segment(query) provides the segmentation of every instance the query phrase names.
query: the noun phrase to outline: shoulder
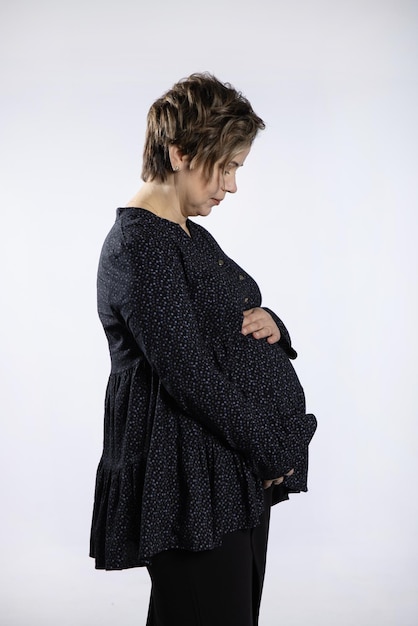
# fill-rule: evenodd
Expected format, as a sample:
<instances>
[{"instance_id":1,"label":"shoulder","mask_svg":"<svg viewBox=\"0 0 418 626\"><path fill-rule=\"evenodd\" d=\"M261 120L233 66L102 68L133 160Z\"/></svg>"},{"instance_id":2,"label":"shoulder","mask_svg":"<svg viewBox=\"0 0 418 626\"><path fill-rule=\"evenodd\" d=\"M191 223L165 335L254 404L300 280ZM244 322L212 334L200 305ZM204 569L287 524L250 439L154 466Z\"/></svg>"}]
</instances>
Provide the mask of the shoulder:
<instances>
[{"instance_id":1,"label":"shoulder","mask_svg":"<svg viewBox=\"0 0 418 626\"><path fill-rule=\"evenodd\" d=\"M167 256L175 250L175 238L168 222L159 218L148 211L134 208L118 208L116 220L105 240L102 251L102 255L111 255L119 257L156 257Z\"/></svg>"},{"instance_id":2,"label":"shoulder","mask_svg":"<svg viewBox=\"0 0 418 626\"><path fill-rule=\"evenodd\" d=\"M159 242L168 239L168 229L164 227L164 220L162 220L150 212L143 209L131 208L126 208L118 209L115 227L119 229L121 238L126 246L130 247L134 247L139 244L144 245L153 245Z\"/></svg>"}]
</instances>

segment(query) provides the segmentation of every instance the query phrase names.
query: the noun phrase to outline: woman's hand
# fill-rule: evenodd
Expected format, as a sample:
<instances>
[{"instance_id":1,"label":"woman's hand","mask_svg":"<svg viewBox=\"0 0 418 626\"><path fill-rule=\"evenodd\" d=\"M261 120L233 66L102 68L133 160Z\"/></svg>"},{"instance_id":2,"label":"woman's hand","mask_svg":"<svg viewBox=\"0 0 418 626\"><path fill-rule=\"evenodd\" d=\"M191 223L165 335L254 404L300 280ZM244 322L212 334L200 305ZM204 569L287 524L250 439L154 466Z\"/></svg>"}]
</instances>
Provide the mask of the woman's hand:
<instances>
[{"instance_id":1,"label":"woman's hand","mask_svg":"<svg viewBox=\"0 0 418 626\"><path fill-rule=\"evenodd\" d=\"M241 332L245 335L251 334L256 339L267 338L268 343L273 344L279 341L281 336L280 331L274 320L270 314L262 308L258 307L244 311L244 317Z\"/></svg>"},{"instance_id":2,"label":"woman's hand","mask_svg":"<svg viewBox=\"0 0 418 626\"><path fill-rule=\"evenodd\" d=\"M294 474L294 469L292 469L284 476L275 479L269 480L265 480L263 483L264 490L269 488L273 485L277 485L281 484L284 480L286 476L290 476Z\"/></svg>"}]
</instances>

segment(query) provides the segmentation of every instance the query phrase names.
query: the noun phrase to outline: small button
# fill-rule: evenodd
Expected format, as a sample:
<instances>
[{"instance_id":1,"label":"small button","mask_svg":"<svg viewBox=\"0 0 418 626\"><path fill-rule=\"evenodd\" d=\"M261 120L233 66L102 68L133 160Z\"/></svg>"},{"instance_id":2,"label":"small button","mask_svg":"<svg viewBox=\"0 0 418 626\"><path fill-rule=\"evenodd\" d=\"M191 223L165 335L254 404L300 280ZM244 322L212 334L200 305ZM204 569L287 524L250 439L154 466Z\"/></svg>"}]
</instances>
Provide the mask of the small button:
<instances>
[{"instance_id":1,"label":"small button","mask_svg":"<svg viewBox=\"0 0 418 626\"><path fill-rule=\"evenodd\" d=\"M248 303L249 301L249 297L245 297L247 298L244 298L244 303Z\"/></svg>"},{"instance_id":2,"label":"small button","mask_svg":"<svg viewBox=\"0 0 418 626\"><path fill-rule=\"evenodd\" d=\"M239 280L241 281L245 279L245 276L243 274L239 274Z\"/></svg>"},{"instance_id":3,"label":"small button","mask_svg":"<svg viewBox=\"0 0 418 626\"><path fill-rule=\"evenodd\" d=\"M225 265L224 264L224 260L223 259L219 259L218 261L218 265L221 266Z\"/></svg>"}]
</instances>

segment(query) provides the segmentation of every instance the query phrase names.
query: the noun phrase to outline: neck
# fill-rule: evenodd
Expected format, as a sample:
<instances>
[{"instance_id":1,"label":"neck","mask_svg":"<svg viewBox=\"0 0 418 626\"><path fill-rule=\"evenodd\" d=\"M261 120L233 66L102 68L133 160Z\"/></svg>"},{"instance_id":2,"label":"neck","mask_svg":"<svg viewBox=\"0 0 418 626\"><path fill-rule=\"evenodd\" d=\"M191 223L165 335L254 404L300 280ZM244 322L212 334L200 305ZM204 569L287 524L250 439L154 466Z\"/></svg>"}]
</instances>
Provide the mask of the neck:
<instances>
[{"instance_id":1,"label":"neck","mask_svg":"<svg viewBox=\"0 0 418 626\"><path fill-rule=\"evenodd\" d=\"M179 200L173 183L170 179L163 183L153 181L144 183L143 185L125 206L143 208L150 211L159 217L172 221L179 224L187 231L186 222L188 217L182 213Z\"/></svg>"}]
</instances>

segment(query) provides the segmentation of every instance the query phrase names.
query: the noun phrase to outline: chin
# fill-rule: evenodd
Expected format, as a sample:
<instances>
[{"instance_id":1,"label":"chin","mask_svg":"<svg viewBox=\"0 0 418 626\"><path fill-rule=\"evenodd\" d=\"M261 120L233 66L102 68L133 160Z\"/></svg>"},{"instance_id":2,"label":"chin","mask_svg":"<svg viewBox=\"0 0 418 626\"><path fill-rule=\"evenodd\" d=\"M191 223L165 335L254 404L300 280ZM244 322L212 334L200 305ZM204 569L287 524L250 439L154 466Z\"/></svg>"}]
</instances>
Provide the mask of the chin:
<instances>
[{"instance_id":1,"label":"chin","mask_svg":"<svg viewBox=\"0 0 418 626\"><path fill-rule=\"evenodd\" d=\"M212 210L212 206L208 207L202 208L197 212L197 215L204 217L204 216L208 216L211 212Z\"/></svg>"}]
</instances>

